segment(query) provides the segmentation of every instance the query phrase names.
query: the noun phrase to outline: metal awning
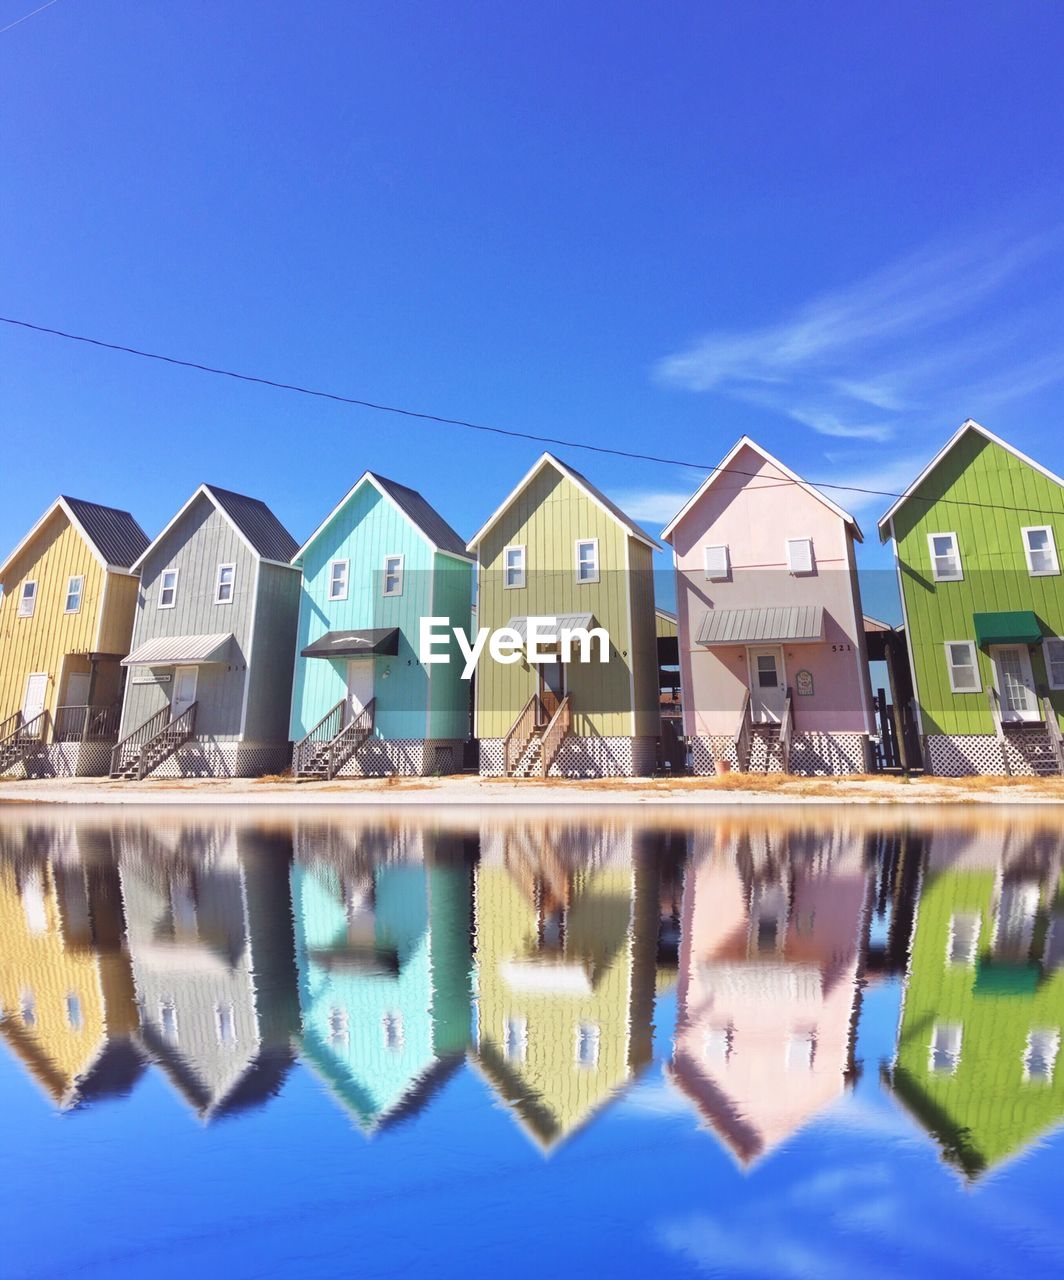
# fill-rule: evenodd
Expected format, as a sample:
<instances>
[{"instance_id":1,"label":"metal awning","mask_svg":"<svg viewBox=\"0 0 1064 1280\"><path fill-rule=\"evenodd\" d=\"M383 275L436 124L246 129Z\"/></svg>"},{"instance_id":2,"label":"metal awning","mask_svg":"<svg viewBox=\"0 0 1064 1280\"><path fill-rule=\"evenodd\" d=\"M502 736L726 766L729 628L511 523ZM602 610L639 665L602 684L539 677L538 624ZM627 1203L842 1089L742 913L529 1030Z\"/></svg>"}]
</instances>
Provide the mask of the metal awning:
<instances>
[{"instance_id":1,"label":"metal awning","mask_svg":"<svg viewBox=\"0 0 1064 1280\"><path fill-rule=\"evenodd\" d=\"M554 626L540 625L539 634L545 643L558 643L559 633L564 630L589 629L596 625L592 613L575 613L573 614L547 615L530 615L534 617L545 617L553 620ZM506 626L518 632L523 642L527 642L527 631L528 615L511 617Z\"/></svg>"},{"instance_id":2,"label":"metal awning","mask_svg":"<svg viewBox=\"0 0 1064 1280\"><path fill-rule=\"evenodd\" d=\"M144 642L123 659L121 665L128 667L147 666L197 665L228 662L232 632L204 635L191 635L160 637Z\"/></svg>"},{"instance_id":3,"label":"metal awning","mask_svg":"<svg viewBox=\"0 0 1064 1280\"><path fill-rule=\"evenodd\" d=\"M697 643L709 646L735 645L761 643L808 642L821 640L823 636L823 607L819 605L710 610L705 617L697 637Z\"/></svg>"},{"instance_id":4,"label":"metal awning","mask_svg":"<svg viewBox=\"0 0 1064 1280\"><path fill-rule=\"evenodd\" d=\"M330 631L300 651L302 657L327 658L370 656L396 656L398 652L399 628L377 628L373 629Z\"/></svg>"},{"instance_id":5,"label":"metal awning","mask_svg":"<svg viewBox=\"0 0 1064 1280\"><path fill-rule=\"evenodd\" d=\"M1007 612L979 613L973 614L977 644L981 647L989 645L1014 643L1027 644L1036 643L1041 640L1042 634L1038 619L1032 611L1005 611Z\"/></svg>"}]
</instances>

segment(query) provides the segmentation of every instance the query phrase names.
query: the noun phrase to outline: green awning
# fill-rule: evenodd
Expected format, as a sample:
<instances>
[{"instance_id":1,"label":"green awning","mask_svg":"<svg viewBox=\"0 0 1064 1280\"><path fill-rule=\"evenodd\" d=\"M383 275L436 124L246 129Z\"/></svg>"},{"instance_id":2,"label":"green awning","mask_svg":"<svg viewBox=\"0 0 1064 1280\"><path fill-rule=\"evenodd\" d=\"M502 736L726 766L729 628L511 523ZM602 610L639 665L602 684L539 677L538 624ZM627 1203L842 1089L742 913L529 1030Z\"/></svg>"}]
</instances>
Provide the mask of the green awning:
<instances>
[{"instance_id":1,"label":"green awning","mask_svg":"<svg viewBox=\"0 0 1064 1280\"><path fill-rule=\"evenodd\" d=\"M986 960L978 963L973 990L975 995L990 995L999 996L1020 995L1031 996L1037 991L1041 975L1039 967L1035 964Z\"/></svg>"},{"instance_id":2,"label":"green awning","mask_svg":"<svg viewBox=\"0 0 1064 1280\"><path fill-rule=\"evenodd\" d=\"M977 643L981 648L988 645L1013 643L1030 644L1040 642L1042 634L1036 615L1031 611L1008 611L1010 612L977 613L973 615Z\"/></svg>"}]
</instances>

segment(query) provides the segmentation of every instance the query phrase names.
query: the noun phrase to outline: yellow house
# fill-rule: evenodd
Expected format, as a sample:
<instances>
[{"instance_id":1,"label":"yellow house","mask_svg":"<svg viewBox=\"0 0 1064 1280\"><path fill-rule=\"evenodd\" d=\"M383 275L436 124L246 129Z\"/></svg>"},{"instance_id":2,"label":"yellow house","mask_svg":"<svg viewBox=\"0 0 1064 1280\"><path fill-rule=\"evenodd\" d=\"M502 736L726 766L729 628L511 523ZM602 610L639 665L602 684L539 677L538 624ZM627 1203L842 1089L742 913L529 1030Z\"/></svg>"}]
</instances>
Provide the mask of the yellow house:
<instances>
[{"instance_id":1,"label":"yellow house","mask_svg":"<svg viewBox=\"0 0 1064 1280\"><path fill-rule=\"evenodd\" d=\"M0 773L105 775L117 734L122 692L121 659L128 654L139 582L131 567L149 543L146 534L130 513L61 495L0 567Z\"/></svg>"},{"instance_id":2,"label":"yellow house","mask_svg":"<svg viewBox=\"0 0 1064 1280\"><path fill-rule=\"evenodd\" d=\"M104 867L64 866L36 859L29 861L0 861L0 1037L56 1106L65 1110L102 1096L126 1093L144 1069L132 1039L137 1022L130 962L122 947L122 912L115 869Z\"/></svg>"}]
</instances>

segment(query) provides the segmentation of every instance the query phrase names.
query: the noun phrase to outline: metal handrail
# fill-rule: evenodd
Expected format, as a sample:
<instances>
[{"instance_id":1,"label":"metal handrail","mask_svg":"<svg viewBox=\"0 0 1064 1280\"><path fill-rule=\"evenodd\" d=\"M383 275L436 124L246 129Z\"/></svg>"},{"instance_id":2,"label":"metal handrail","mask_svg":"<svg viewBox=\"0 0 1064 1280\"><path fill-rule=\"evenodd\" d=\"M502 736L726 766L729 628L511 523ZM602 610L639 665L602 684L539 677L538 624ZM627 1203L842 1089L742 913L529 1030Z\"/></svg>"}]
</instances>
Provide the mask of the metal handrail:
<instances>
[{"instance_id":1,"label":"metal handrail","mask_svg":"<svg viewBox=\"0 0 1064 1280\"><path fill-rule=\"evenodd\" d=\"M53 738L54 742L91 741L109 741L117 737L119 714L120 710L118 706L103 707L87 705L60 706L56 711Z\"/></svg>"},{"instance_id":2,"label":"metal handrail","mask_svg":"<svg viewBox=\"0 0 1064 1280\"><path fill-rule=\"evenodd\" d=\"M4 728L15 719L17 727L0 741L0 771L6 771L20 761L25 761L29 755L40 749L45 740L50 719L50 714L46 709L27 722L22 712L4 722Z\"/></svg>"},{"instance_id":3,"label":"metal handrail","mask_svg":"<svg viewBox=\"0 0 1064 1280\"><path fill-rule=\"evenodd\" d=\"M511 776L525 751L537 725L540 701L538 693L533 693L518 716L504 740L504 766L506 776Z\"/></svg>"},{"instance_id":4,"label":"metal handrail","mask_svg":"<svg viewBox=\"0 0 1064 1280\"><path fill-rule=\"evenodd\" d=\"M317 724L295 745L293 753L293 772L297 776L308 768L317 749L330 743L342 729L344 710L347 698L341 700L327 712Z\"/></svg>"},{"instance_id":5,"label":"metal handrail","mask_svg":"<svg viewBox=\"0 0 1064 1280\"><path fill-rule=\"evenodd\" d=\"M148 761L150 750L158 745L165 745L166 750L151 763L150 768L155 767L191 738L194 734L198 700L188 706L179 716L170 721L141 747L137 764L137 781L142 780L149 771Z\"/></svg>"},{"instance_id":6,"label":"metal handrail","mask_svg":"<svg viewBox=\"0 0 1064 1280\"><path fill-rule=\"evenodd\" d=\"M744 693L739 725L733 739L737 765L740 772L744 772L749 768L750 740L752 728L752 702L750 692L748 688Z\"/></svg>"},{"instance_id":7,"label":"metal handrail","mask_svg":"<svg viewBox=\"0 0 1064 1280\"><path fill-rule=\"evenodd\" d=\"M1043 694L1042 705L1045 718L1045 724L1047 733L1056 764L1058 773L1064 774L1064 737L1059 726L1056 712L1049 694Z\"/></svg>"},{"instance_id":8,"label":"metal handrail","mask_svg":"<svg viewBox=\"0 0 1064 1280\"><path fill-rule=\"evenodd\" d=\"M566 695L560 703L557 710L545 730L541 742L540 773L542 777L546 777L571 726L572 718L571 695Z\"/></svg>"},{"instance_id":9,"label":"metal handrail","mask_svg":"<svg viewBox=\"0 0 1064 1280\"><path fill-rule=\"evenodd\" d=\"M792 690L789 686L786 691L785 704L780 726L779 739L781 751L781 766L784 773L790 773L789 764L791 744L793 733L793 695Z\"/></svg>"},{"instance_id":10,"label":"metal handrail","mask_svg":"<svg viewBox=\"0 0 1064 1280\"><path fill-rule=\"evenodd\" d=\"M112 751L110 771L112 775L118 772L133 755L137 752L169 722L171 708L167 704L136 729L118 741Z\"/></svg>"},{"instance_id":11,"label":"metal handrail","mask_svg":"<svg viewBox=\"0 0 1064 1280\"><path fill-rule=\"evenodd\" d=\"M375 716L375 698L372 698L356 717L329 742L326 775L327 779L332 780L336 774L358 749L373 731Z\"/></svg>"}]
</instances>

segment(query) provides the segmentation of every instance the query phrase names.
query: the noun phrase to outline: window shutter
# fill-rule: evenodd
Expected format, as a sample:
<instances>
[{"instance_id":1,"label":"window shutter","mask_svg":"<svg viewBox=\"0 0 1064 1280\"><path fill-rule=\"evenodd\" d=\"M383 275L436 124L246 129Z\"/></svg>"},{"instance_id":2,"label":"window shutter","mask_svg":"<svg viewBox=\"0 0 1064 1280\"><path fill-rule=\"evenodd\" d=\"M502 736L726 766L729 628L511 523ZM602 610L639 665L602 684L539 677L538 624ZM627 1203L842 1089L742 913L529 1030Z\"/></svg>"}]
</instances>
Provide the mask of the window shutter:
<instances>
[{"instance_id":1,"label":"window shutter","mask_svg":"<svg viewBox=\"0 0 1064 1280\"><path fill-rule=\"evenodd\" d=\"M708 580L723 580L729 576L729 549L727 545L713 545L705 547L705 575Z\"/></svg>"},{"instance_id":2,"label":"window shutter","mask_svg":"<svg viewBox=\"0 0 1064 1280\"><path fill-rule=\"evenodd\" d=\"M808 538L799 538L787 540L787 556L789 568L792 574L810 574L813 570L813 551L812 540Z\"/></svg>"}]
</instances>

